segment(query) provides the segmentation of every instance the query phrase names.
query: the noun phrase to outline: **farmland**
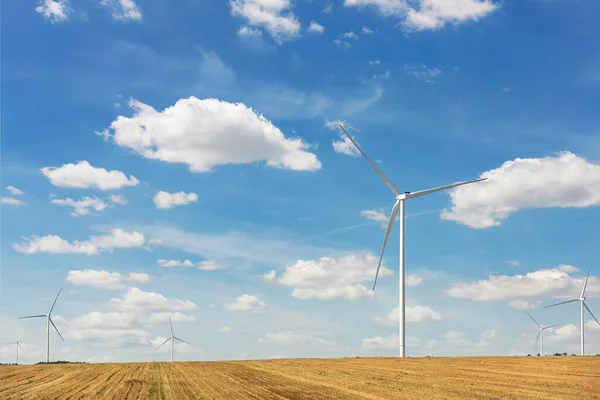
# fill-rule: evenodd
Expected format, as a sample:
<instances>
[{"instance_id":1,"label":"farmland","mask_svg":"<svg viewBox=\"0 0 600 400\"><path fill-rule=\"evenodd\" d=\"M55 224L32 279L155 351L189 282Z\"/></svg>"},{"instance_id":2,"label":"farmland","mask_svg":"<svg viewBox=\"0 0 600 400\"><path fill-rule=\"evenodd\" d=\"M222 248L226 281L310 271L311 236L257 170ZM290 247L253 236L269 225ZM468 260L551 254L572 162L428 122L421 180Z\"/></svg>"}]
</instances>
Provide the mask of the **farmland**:
<instances>
[{"instance_id":1,"label":"farmland","mask_svg":"<svg viewBox=\"0 0 600 400\"><path fill-rule=\"evenodd\" d=\"M0 399L273 399L532 399L600 399L600 357L585 357L483 357L461 358L411 358L402 360L390 358L304 359L261 360L257 361L97 364L72 364L17 366L0 366Z\"/></svg>"}]
</instances>

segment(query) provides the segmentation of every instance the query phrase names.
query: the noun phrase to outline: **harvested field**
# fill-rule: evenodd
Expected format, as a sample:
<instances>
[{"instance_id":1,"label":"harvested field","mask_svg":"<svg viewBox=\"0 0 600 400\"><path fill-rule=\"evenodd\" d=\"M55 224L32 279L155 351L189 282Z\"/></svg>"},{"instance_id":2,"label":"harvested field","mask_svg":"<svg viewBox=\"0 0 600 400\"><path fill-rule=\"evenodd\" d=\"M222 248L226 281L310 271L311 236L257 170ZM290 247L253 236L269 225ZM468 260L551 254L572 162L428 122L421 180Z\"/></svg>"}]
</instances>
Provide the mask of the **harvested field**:
<instances>
[{"instance_id":1,"label":"harvested field","mask_svg":"<svg viewBox=\"0 0 600 400\"><path fill-rule=\"evenodd\" d=\"M293 359L223 362L189 362L159 363L42 365L28 366L0 366L0 399L281 399L481 399L600 399L600 357L498 357L393 359L389 358L317 359Z\"/></svg>"}]
</instances>

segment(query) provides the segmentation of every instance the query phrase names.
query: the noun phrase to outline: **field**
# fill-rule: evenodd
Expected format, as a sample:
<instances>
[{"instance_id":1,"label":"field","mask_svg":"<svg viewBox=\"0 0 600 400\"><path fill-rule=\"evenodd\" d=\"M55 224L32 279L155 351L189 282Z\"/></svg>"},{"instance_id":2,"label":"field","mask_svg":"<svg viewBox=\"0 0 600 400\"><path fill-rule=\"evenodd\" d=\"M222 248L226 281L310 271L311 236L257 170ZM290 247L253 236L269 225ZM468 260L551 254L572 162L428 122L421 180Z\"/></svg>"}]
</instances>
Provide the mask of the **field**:
<instances>
[{"instance_id":1,"label":"field","mask_svg":"<svg viewBox=\"0 0 600 400\"><path fill-rule=\"evenodd\" d=\"M541 399L600 399L600 356L583 357L484 357L462 358L416 358L400 360L391 358L291 359L253 361L102 364L75 364L20 366L0 366L0 398L5 399L269 399Z\"/></svg>"}]
</instances>

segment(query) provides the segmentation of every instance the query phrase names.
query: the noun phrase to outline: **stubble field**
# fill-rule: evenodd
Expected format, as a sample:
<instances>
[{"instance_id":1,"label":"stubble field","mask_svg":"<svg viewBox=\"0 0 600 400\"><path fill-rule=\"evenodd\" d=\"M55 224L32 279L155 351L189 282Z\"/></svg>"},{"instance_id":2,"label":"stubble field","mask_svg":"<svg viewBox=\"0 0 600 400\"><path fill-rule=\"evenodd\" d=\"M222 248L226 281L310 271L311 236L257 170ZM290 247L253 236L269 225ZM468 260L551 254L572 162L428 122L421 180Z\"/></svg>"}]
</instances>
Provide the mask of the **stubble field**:
<instances>
[{"instance_id":1,"label":"stubble field","mask_svg":"<svg viewBox=\"0 0 600 400\"><path fill-rule=\"evenodd\" d=\"M401 360L389 358L317 359L293 359L223 362L135 363L123 364L78 364L19 366L0 366L0 399L267 399L460 399L600 399L600 356L583 357L484 357L462 358L414 358Z\"/></svg>"}]
</instances>

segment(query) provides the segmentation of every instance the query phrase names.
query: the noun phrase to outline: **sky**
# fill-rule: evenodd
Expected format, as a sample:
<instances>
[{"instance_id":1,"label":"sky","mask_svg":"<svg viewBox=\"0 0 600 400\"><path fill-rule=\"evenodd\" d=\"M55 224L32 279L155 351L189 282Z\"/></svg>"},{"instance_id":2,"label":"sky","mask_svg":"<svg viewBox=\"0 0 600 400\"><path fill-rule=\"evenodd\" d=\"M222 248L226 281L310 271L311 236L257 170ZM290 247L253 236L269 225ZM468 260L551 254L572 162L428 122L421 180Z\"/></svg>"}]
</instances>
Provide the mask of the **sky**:
<instances>
[{"instance_id":1,"label":"sky","mask_svg":"<svg viewBox=\"0 0 600 400\"><path fill-rule=\"evenodd\" d=\"M155 349L170 336L169 317L176 336L191 343L176 343L175 360L211 360L298 357L396 356L398 352L398 222L392 229L376 290L371 288L394 195L336 126L341 123L402 193L480 178L488 180L406 202L406 352L408 356L522 355L539 352L533 348L538 329L526 310L542 325L559 325L545 331L545 352L579 353L580 316L578 303L547 309L543 306L579 297L590 262L594 261L586 292L586 304L600 318L600 47L599 2L592 0L294 0L168 1L164 0L34 1L3 1L0 342L15 342L21 335L21 364L45 360L45 319L16 319L47 312L62 288L51 317L65 340L50 331L50 359L96 362L169 360L169 345ZM600 354L600 327L586 311L586 353ZM1 345L0 362L14 362L15 344Z\"/></svg>"}]
</instances>

